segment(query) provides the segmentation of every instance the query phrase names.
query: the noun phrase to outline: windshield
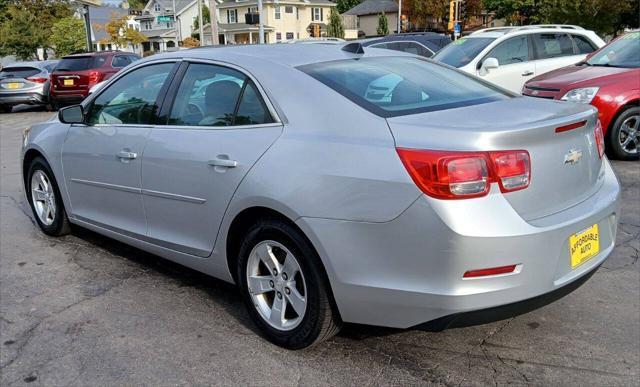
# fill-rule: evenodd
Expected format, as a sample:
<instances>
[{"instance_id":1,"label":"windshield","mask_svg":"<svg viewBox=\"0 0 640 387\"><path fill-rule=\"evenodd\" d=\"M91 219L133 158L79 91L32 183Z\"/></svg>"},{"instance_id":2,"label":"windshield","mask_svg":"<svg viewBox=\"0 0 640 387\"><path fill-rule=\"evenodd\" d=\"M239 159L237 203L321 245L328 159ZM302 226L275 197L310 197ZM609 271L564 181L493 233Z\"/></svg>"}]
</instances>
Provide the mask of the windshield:
<instances>
[{"instance_id":1,"label":"windshield","mask_svg":"<svg viewBox=\"0 0 640 387\"><path fill-rule=\"evenodd\" d=\"M6 67L0 71L0 79L11 78L27 78L41 72L41 70L37 68L31 67Z\"/></svg>"},{"instance_id":2,"label":"windshield","mask_svg":"<svg viewBox=\"0 0 640 387\"><path fill-rule=\"evenodd\" d=\"M640 67L640 32L634 32L623 36L605 47L589 59L586 63L587 65L598 66L625 67L626 68L636 68Z\"/></svg>"},{"instance_id":3,"label":"windshield","mask_svg":"<svg viewBox=\"0 0 640 387\"><path fill-rule=\"evenodd\" d=\"M437 52L433 59L458 68L466 65L471 61L485 48L496 39L494 38L461 38L451 43Z\"/></svg>"},{"instance_id":4,"label":"windshield","mask_svg":"<svg viewBox=\"0 0 640 387\"><path fill-rule=\"evenodd\" d=\"M360 106L382 117L391 117L479 104L510 98L510 96L465 74L417 57L370 57L366 58L325 62L302 66L299 69L328 86Z\"/></svg>"}]
</instances>

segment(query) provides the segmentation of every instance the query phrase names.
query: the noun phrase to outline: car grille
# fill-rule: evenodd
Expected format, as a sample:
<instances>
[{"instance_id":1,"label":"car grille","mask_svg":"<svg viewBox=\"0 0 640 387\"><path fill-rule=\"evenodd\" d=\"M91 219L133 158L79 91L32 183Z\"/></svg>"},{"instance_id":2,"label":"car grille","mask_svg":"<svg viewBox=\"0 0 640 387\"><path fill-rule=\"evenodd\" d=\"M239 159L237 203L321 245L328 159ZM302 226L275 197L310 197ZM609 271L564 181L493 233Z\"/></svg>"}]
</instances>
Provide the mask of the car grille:
<instances>
[{"instance_id":1,"label":"car grille","mask_svg":"<svg viewBox=\"0 0 640 387\"><path fill-rule=\"evenodd\" d=\"M561 89L549 88L540 87L525 85L525 88L532 90L541 91L555 92L559 92L560 90Z\"/></svg>"}]
</instances>

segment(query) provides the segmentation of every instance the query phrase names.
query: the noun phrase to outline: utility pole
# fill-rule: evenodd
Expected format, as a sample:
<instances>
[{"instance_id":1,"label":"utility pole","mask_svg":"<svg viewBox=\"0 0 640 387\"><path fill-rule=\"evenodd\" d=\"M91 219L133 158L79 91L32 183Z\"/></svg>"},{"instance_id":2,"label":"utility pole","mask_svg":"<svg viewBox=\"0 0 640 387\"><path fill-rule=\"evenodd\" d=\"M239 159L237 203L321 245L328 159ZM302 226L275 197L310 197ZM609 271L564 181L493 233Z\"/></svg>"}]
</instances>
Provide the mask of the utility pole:
<instances>
[{"instance_id":1,"label":"utility pole","mask_svg":"<svg viewBox=\"0 0 640 387\"><path fill-rule=\"evenodd\" d=\"M401 33L401 24L402 6L402 0L398 0L398 6L397 25L397 32L398 34Z\"/></svg>"},{"instance_id":2,"label":"utility pole","mask_svg":"<svg viewBox=\"0 0 640 387\"><path fill-rule=\"evenodd\" d=\"M217 20L217 0L210 0L209 11L210 9L210 23L212 39L212 45L218 45L219 43L218 23Z\"/></svg>"},{"instance_id":3,"label":"utility pole","mask_svg":"<svg viewBox=\"0 0 640 387\"><path fill-rule=\"evenodd\" d=\"M459 13L459 2L458 0L454 0L454 41L458 39L457 27L458 23Z\"/></svg>"},{"instance_id":4,"label":"utility pole","mask_svg":"<svg viewBox=\"0 0 640 387\"><path fill-rule=\"evenodd\" d=\"M200 46L203 46L204 44L203 24L202 11L202 0L198 0L198 12L199 30Z\"/></svg>"},{"instance_id":5,"label":"utility pole","mask_svg":"<svg viewBox=\"0 0 640 387\"><path fill-rule=\"evenodd\" d=\"M87 52L92 52L93 50L92 42L91 29L91 23L90 19L89 6L87 5L83 5L82 12L84 17L86 33L87 45Z\"/></svg>"},{"instance_id":6,"label":"utility pole","mask_svg":"<svg viewBox=\"0 0 640 387\"><path fill-rule=\"evenodd\" d=\"M181 41L182 40L180 35L177 18L177 14L175 0L172 0L173 12L173 16L174 32L177 42ZM177 43L177 44L176 48L179 44Z\"/></svg>"},{"instance_id":7,"label":"utility pole","mask_svg":"<svg viewBox=\"0 0 640 387\"><path fill-rule=\"evenodd\" d=\"M262 0L258 0L257 3L258 10L259 16L259 35L258 39L260 45L265 43L264 38L264 34L263 13L263 5ZM276 0L276 5L278 4Z\"/></svg>"}]
</instances>

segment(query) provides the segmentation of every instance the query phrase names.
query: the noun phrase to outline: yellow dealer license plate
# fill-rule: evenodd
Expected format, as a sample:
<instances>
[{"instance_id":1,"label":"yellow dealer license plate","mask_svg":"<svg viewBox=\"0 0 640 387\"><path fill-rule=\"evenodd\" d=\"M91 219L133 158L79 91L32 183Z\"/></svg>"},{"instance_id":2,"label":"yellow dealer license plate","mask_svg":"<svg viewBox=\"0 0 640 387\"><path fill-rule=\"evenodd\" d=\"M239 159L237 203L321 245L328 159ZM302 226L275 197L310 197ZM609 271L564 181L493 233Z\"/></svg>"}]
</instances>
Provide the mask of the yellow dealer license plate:
<instances>
[{"instance_id":1,"label":"yellow dealer license plate","mask_svg":"<svg viewBox=\"0 0 640 387\"><path fill-rule=\"evenodd\" d=\"M8 89L17 89L22 87L22 83L21 83L15 82L17 83L8 83L7 86Z\"/></svg>"},{"instance_id":2,"label":"yellow dealer license plate","mask_svg":"<svg viewBox=\"0 0 640 387\"><path fill-rule=\"evenodd\" d=\"M74 84L74 80L72 79L64 79L64 86L73 86Z\"/></svg>"},{"instance_id":3,"label":"yellow dealer license plate","mask_svg":"<svg viewBox=\"0 0 640 387\"><path fill-rule=\"evenodd\" d=\"M599 232L598 225L596 224L582 231L571 236L569 240L569 244L571 267L574 268L587 261L599 253Z\"/></svg>"}]
</instances>

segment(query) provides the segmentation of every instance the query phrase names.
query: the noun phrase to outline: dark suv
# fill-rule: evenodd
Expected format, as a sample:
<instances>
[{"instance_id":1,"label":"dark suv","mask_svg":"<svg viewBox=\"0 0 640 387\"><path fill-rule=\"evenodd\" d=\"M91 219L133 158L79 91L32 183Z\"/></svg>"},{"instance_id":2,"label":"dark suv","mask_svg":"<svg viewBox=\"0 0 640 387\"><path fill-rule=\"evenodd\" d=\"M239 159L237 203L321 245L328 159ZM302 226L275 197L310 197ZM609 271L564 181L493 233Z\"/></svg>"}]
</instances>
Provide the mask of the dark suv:
<instances>
[{"instance_id":1,"label":"dark suv","mask_svg":"<svg viewBox=\"0 0 640 387\"><path fill-rule=\"evenodd\" d=\"M100 52L76 54L63 57L51 75L50 102L52 107L56 109L63 105L74 104L81 102L88 94L91 87L97 83L107 79L124 67L141 58L135 53L115 51L103 51Z\"/></svg>"}]
</instances>

